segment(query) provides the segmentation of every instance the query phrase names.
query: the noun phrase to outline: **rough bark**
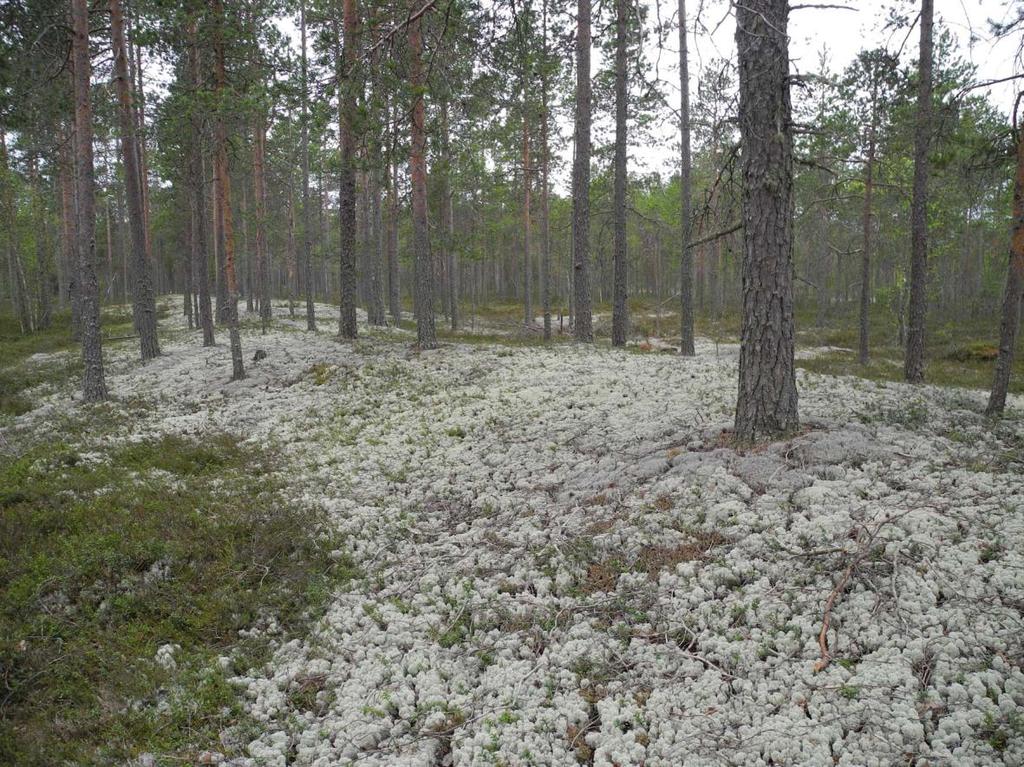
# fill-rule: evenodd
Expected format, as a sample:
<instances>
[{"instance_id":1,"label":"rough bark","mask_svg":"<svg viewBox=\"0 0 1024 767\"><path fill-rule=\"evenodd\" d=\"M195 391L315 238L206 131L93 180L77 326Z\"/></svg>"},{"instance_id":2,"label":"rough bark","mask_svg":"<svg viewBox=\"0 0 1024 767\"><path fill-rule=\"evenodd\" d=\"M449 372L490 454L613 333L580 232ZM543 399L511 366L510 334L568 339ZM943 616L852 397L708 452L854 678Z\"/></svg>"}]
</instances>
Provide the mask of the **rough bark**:
<instances>
[{"instance_id":1,"label":"rough bark","mask_svg":"<svg viewBox=\"0 0 1024 767\"><path fill-rule=\"evenodd\" d=\"M737 439L747 442L787 434L798 427L797 392L795 383L792 266L793 204L793 146L788 64L788 0L750 0L737 8L736 44L738 53L740 94L739 115L742 149L744 251L742 265L742 296L743 304L738 396L735 423Z\"/></svg>"},{"instance_id":2,"label":"rough bark","mask_svg":"<svg viewBox=\"0 0 1024 767\"><path fill-rule=\"evenodd\" d=\"M306 17L306 1L302 0L300 4L301 74L301 120L302 124L301 141L302 203L302 269L305 297L307 330L314 331L316 327L314 303L314 287L312 261L312 242L313 230L310 212L310 164L308 116L309 102L309 92Z\"/></svg>"},{"instance_id":3,"label":"rough bark","mask_svg":"<svg viewBox=\"0 0 1024 767\"><path fill-rule=\"evenodd\" d=\"M531 215L531 177L532 173L530 151L530 127L527 77L524 71L523 83L522 126L521 146L522 166L523 175L522 179L523 189L522 207L523 265L522 269L524 314L524 324L528 327L533 325L531 257L532 224Z\"/></svg>"},{"instance_id":4,"label":"rough bark","mask_svg":"<svg viewBox=\"0 0 1024 767\"><path fill-rule=\"evenodd\" d=\"M907 337L904 370L905 379L913 384L924 381L924 353L928 271L927 255L927 218L930 133L932 128L933 57L933 0L922 0L920 20L920 44L918 70L918 84L914 144L914 169L911 208L911 254Z\"/></svg>"},{"instance_id":5,"label":"rough bark","mask_svg":"<svg viewBox=\"0 0 1024 767\"><path fill-rule=\"evenodd\" d=\"M1011 244L1006 283L1002 305L999 348L995 368L992 388L986 411L990 415L1001 414L1004 410L1022 317L1022 303L1024 299L1024 136L1018 126L1017 145L1017 159L1014 188Z\"/></svg>"},{"instance_id":6,"label":"rough bark","mask_svg":"<svg viewBox=\"0 0 1024 767\"><path fill-rule=\"evenodd\" d=\"M387 242L388 299L389 311L394 325L399 326L401 319L401 306L398 253L398 231L399 223L397 141L397 125L393 119L391 127L392 133L389 154L389 161L390 169L388 187L388 202L389 208Z\"/></svg>"},{"instance_id":7,"label":"rough bark","mask_svg":"<svg viewBox=\"0 0 1024 767\"><path fill-rule=\"evenodd\" d=\"M190 112L190 138L188 148L188 173L189 193L193 230L193 240L192 269L198 297L197 323L203 330L203 345L209 347L215 344L213 310L209 277L207 206L205 202L205 189L203 155L203 134L202 119L199 109L193 108ZM188 56L189 78L194 97L198 97L198 93L202 80L202 72L197 40L197 29L194 20L188 26Z\"/></svg>"},{"instance_id":8,"label":"rough bark","mask_svg":"<svg viewBox=\"0 0 1024 767\"><path fill-rule=\"evenodd\" d=\"M72 0L72 49L75 114L75 152L77 184L77 219L79 292L81 316L83 371L83 398L89 402L103 401L107 396L103 364L98 281L95 262L96 252L95 229L95 185L92 142L93 130L90 86L91 68L89 45L89 13L87 0Z\"/></svg>"},{"instance_id":9,"label":"rough bark","mask_svg":"<svg viewBox=\"0 0 1024 767\"><path fill-rule=\"evenodd\" d=\"M266 334L271 319L272 305L270 294L270 280L269 257L267 250L267 222L265 178L265 153L267 126L265 111L259 107L254 128L253 159L253 185L255 217L256 292L258 299L258 306L261 322L261 333Z\"/></svg>"},{"instance_id":10,"label":"rough bark","mask_svg":"<svg viewBox=\"0 0 1024 767\"><path fill-rule=\"evenodd\" d=\"M342 0L343 10L343 51L339 63L338 81L340 106L339 129L341 154L340 159L339 217L340 227L340 300L339 333L341 337L351 339L357 336L356 306L357 298L356 249L356 194L355 173L357 102L357 90L355 82L358 48L358 22L355 0Z\"/></svg>"},{"instance_id":11,"label":"rough bark","mask_svg":"<svg viewBox=\"0 0 1024 767\"><path fill-rule=\"evenodd\" d=\"M625 346L628 321L627 306L627 218L627 124L628 102L627 55L629 13L629 0L616 0L615 101L615 126L613 201L614 234L613 253L613 291L612 346Z\"/></svg>"},{"instance_id":12,"label":"rough bark","mask_svg":"<svg viewBox=\"0 0 1024 767\"><path fill-rule=\"evenodd\" d=\"M551 273L550 254L549 167L550 163L549 148L549 104L547 20L548 0L544 0L542 7L542 48L541 81L540 150L540 175L541 187L540 191L541 243L541 297L543 316L543 338L550 341L552 335L551 320Z\"/></svg>"},{"instance_id":13,"label":"rough bark","mask_svg":"<svg viewBox=\"0 0 1024 767\"><path fill-rule=\"evenodd\" d=\"M376 326L386 326L386 318L384 305L382 263L384 258L384 237L382 213L380 176L382 172L381 161L381 153L375 144L371 150L373 166L368 173L369 222L368 275L368 299L367 306L368 324Z\"/></svg>"},{"instance_id":14,"label":"rough bark","mask_svg":"<svg viewBox=\"0 0 1024 767\"><path fill-rule=\"evenodd\" d=\"M408 24L408 40L410 75L410 83L413 95L410 126L410 172L413 232L413 248L415 279L414 290L414 309L417 326L417 340L419 348L424 350L437 348L437 342L433 309L434 279L430 249L427 207L427 188L425 106L426 78L422 59L423 47L421 18L417 17ZM410 12L415 12L415 7L410 5Z\"/></svg>"},{"instance_id":15,"label":"rough bark","mask_svg":"<svg viewBox=\"0 0 1024 767\"><path fill-rule=\"evenodd\" d=\"M231 203L231 186L228 159L227 130L223 115L227 88L227 80L225 66L224 33L225 18L222 0L211 0L214 17L213 51L214 57L214 83L218 109L215 121L215 173L217 181L217 207L223 245L224 279L226 291L225 320L228 326L232 361L232 380L239 380L245 377L238 321L238 295L234 256L234 236Z\"/></svg>"},{"instance_id":16,"label":"rough bark","mask_svg":"<svg viewBox=\"0 0 1024 767\"><path fill-rule=\"evenodd\" d=\"M688 44L686 26L686 11L685 0L679 0L680 87L681 91L680 116L681 155L680 178L681 212L680 216L681 242L680 297L681 333L680 353L685 356L695 355L694 331L693 256L690 244L692 237L692 172L688 64Z\"/></svg>"},{"instance_id":17,"label":"rough bark","mask_svg":"<svg viewBox=\"0 0 1024 767\"><path fill-rule=\"evenodd\" d=\"M574 335L578 342L593 343L593 336L590 279L590 249L589 245L590 213L589 206L591 135L591 75L590 71L591 45L591 0L577 0L575 145L572 183L573 205L573 285L575 318Z\"/></svg>"},{"instance_id":18,"label":"rough bark","mask_svg":"<svg viewBox=\"0 0 1024 767\"><path fill-rule=\"evenodd\" d=\"M152 274L148 257L142 170L140 166L141 153L136 132L136 124L131 83L129 77L124 30L124 20L121 0L109 0L111 35L114 63L114 84L118 102L122 154L131 240L130 272L134 327L139 337L141 358L146 361L160 355L157 331L156 309Z\"/></svg>"}]
</instances>

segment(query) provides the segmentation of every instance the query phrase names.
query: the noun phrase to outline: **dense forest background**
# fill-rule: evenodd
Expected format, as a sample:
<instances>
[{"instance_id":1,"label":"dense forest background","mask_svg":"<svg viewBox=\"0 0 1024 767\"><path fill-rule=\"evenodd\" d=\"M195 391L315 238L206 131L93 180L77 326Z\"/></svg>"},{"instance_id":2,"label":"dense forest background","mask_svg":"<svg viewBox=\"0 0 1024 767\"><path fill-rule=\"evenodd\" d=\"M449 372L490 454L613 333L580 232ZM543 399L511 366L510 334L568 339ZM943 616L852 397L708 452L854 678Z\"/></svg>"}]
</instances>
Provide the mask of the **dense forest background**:
<instances>
[{"instance_id":1,"label":"dense forest background","mask_svg":"<svg viewBox=\"0 0 1024 767\"><path fill-rule=\"evenodd\" d=\"M250 313L278 298L302 314L301 301L337 301L344 282L339 252L352 251L358 301L371 323L399 322L402 302L412 303L414 236L409 103L424 92L429 242L436 313L455 327L480 315L540 329L545 313L567 334L574 316L572 196L567 182L573 147L575 9L558 0L487 4L458 0L409 8L373 2L345 8L340 0L230 3L218 12L208 4L135 1L122 8L128 110L137 136L144 251L155 293L182 293L189 320L201 325L200 285L209 280L214 322L223 320L229 295L224 251L232 250L239 296ZM843 349L857 345L858 312L866 329L860 337L862 363L870 345L895 351L905 342L917 70L914 5L897 3L878 11L885 48L865 49L839 69L823 49L815 71L793 76L795 154L794 297L801 331L830 328L824 339ZM616 144L662 160L660 170L628 170L624 183L624 272L632 336L677 336L682 240L678 149L665 142L666 126L677 125L679 89L662 60L678 54L678 9L622 3L595 9L594 141L589 192L592 287L598 334L611 332L607 312L615 291ZM0 291L23 331L47 327L55 312L72 309L76 198L72 152L70 24L66 3L28 0L5 4L2 93L4 265ZM928 304L933 330L972 328L984 348L961 352L989 357L1005 281L1015 155L1005 91L981 88L976 68L940 16L935 35L928 208ZM691 89L693 307L703 333L726 337L739 327L741 239L736 62L716 57L692 68ZM111 55L109 8L96 5L90 14L95 172L95 250L99 297L104 304L131 300L133 244L116 61ZM225 240L224 213L216 203L222 136L232 244ZM1011 34L1019 10L1009 5L1002 20L974 20L986 36ZM422 27L421 82L415 85L407 31ZM695 41L722 12L699 5L690 26ZM621 87L629 133L619 137L613 118ZM344 167L352 169L353 214L339 179ZM346 150L341 123L348 124L351 146ZM837 8L836 23L855 15Z\"/></svg>"}]
</instances>

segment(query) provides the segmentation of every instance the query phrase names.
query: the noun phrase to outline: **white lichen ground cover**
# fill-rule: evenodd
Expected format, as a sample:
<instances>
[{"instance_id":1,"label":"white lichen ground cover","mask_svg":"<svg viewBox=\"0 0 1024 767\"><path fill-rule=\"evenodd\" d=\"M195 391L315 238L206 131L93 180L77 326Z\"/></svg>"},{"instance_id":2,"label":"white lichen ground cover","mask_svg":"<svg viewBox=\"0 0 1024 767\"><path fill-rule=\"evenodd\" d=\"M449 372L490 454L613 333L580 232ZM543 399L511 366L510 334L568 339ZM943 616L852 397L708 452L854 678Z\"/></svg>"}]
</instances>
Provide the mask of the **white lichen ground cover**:
<instances>
[{"instance_id":1,"label":"white lichen ground cover","mask_svg":"<svg viewBox=\"0 0 1024 767\"><path fill-rule=\"evenodd\" d=\"M450 344L420 355L401 331L368 332L354 345L332 339L331 309L323 307L322 334L307 334L281 319L267 336L243 334L247 360L258 347L268 352L243 381L229 384L227 348L201 349L195 336L178 332L160 359L143 366L121 351L110 362L109 388L121 400L149 402L122 438L230 429L279 454L295 501L328 509L365 577L352 582L308 635L279 645L270 663L235 679L251 713L265 728L239 765L738 765L1018 765L1024 763L1024 432L1019 397L1001 424L981 417L984 394L798 373L805 434L755 450L736 451L722 437L735 404L735 357L702 343L695 359L558 345L549 348ZM15 425L44 430L67 405L57 395ZM834 592L825 669L819 639L827 601Z\"/></svg>"}]
</instances>

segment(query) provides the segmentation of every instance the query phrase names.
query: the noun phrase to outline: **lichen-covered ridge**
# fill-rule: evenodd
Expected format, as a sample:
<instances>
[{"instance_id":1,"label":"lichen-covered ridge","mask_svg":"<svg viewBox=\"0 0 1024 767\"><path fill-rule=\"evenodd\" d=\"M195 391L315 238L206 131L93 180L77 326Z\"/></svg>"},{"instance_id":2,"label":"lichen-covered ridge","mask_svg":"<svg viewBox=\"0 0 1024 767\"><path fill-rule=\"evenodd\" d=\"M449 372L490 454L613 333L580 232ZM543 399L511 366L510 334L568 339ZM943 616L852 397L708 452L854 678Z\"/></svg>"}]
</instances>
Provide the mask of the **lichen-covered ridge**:
<instances>
[{"instance_id":1,"label":"lichen-covered ridge","mask_svg":"<svg viewBox=\"0 0 1024 767\"><path fill-rule=\"evenodd\" d=\"M279 645L269 663L232 680L262 729L237 765L426 765L1017 764L1024 762L1024 425L1018 400L1010 418L994 423L982 417L983 394L797 373L805 428L789 440L750 448L735 447L726 434L735 397L735 358L699 343L696 358L584 348L447 343L434 352L412 353L403 331L370 331L354 344L295 330L283 319L265 336L251 335L244 347L268 352L243 381L228 383L223 348L200 349L190 337L166 341L164 356L144 365L117 358L107 381L114 396L155 401L123 437L230 430L274 449L288 463L290 497L327 509L363 577L350 581L308 635ZM56 397L19 419L15 428L42 428L61 406Z\"/></svg>"}]
</instances>

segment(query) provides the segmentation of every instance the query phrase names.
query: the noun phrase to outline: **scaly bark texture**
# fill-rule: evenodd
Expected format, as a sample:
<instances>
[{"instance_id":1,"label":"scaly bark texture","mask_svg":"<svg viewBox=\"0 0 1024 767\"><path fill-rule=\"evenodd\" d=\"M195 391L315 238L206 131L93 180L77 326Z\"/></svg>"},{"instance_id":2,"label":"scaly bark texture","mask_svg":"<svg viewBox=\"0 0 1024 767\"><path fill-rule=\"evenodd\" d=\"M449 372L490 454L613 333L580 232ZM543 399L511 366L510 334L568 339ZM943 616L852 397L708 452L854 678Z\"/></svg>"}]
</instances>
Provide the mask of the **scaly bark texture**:
<instances>
[{"instance_id":1,"label":"scaly bark texture","mask_svg":"<svg viewBox=\"0 0 1024 767\"><path fill-rule=\"evenodd\" d=\"M541 76L540 154L540 176L541 188L540 192L541 242L541 297L543 316L543 338L550 341L552 335L551 320L550 250L549 171L550 160L549 151L549 107L547 17L548 1L544 0L542 7L542 51Z\"/></svg>"},{"instance_id":2,"label":"scaly bark texture","mask_svg":"<svg viewBox=\"0 0 1024 767\"><path fill-rule=\"evenodd\" d=\"M398 252L398 218L399 214L398 195L397 130L397 123L392 119L392 127L391 146L389 151L388 214L387 251L386 255L388 279L388 302L392 323L397 327L401 320L401 306Z\"/></svg>"},{"instance_id":3,"label":"scaly bark texture","mask_svg":"<svg viewBox=\"0 0 1024 767\"><path fill-rule=\"evenodd\" d=\"M744 255L742 263L742 299L743 305L738 396L735 423L737 439L746 442L783 435L797 428L798 422L794 365L793 276L792 249L793 221L793 153L787 28L788 0L749 0L736 8L740 96L739 115L742 149Z\"/></svg>"},{"instance_id":4,"label":"scaly bark texture","mask_svg":"<svg viewBox=\"0 0 1024 767\"><path fill-rule=\"evenodd\" d=\"M313 228L311 216L310 189L310 179L309 120L309 88L306 19L306 1L300 2L301 74L301 120L302 124L301 143L302 201L302 270L304 287L307 330L316 331L312 253Z\"/></svg>"},{"instance_id":5,"label":"scaly bark texture","mask_svg":"<svg viewBox=\"0 0 1024 767\"><path fill-rule=\"evenodd\" d=\"M141 358L146 361L160 355L158 338L154 288L147 250L146 220L140 147L137 138L135 109L129 75L124 32L124 19L121 0L109 0L111 38L114 61L114 83L117 96L127 203L131 236L130 272L134 327L139 337Z\"/></svg>"},{"instance_id":6,"label":"scaly bark texture","mask_svg":"<svg viewBox=\"0 0 1024 767\"><path fill-rule=\"evenodd\" d=\"M239 380L245 377L238 321L238 295L234 256L235 247L231 203L231 187L228 160L228 146L226 125L223 116L227 82L225 66L224 37L225 20L222 0L212 0L214 19L213 49L214 57L214 83L217 100L217 114L215 124L215 171L217 182L217 205L223 245L224 278L226 290L225 321L228 326L232 361L232 380Z\"/></svg>"},{"instance_id":7,"label":"scaly bark texture","mask_svg":"<svg viewBox=\"0 0 1024 767\"><path fill-rule=\"evenodd\" d=\"M340 294L339 336L353 340L357 335L356 306L357 300L356 245L356 192L355 173L357 102L357 89L354 81L358 49L358 22L355 0L343 0L343 51L339 65L338 80L340 108L339 113L340 159L339 217L340 227Z\"/></svg>"},{"instance_id":8,"label":"scaly bark texture","mask_svg":"<svg viewBox=\"0 0 1024 767\"><path fill-rule=\"evenodd\" d=\"M417 17L408 26L408 39L410 80L413 96L411 119L410 177L413 226L413 248L415 277L414 294L414 309L417 325L417 341L420 349L433 349L437 347L436 333L433 309L434 279L430 249L427 207L427 187L425 109L426 78L422 59L423 47L421 18ZM410 13L415 13L416 8L410 5Z\"/></svg>"},{"instance_id":9,"label":"scaly bark texture","mask_svg":"<svg viewBox=\"0 0 1024 767\"><path fill-rule=\"evenodd\" d=\"M930 133L932 128L933 60L933 0L922 0L920 20L920 43L918 73L918 85L914 145L914 168L911 210L911 253L907 339L904 370L905 380L912 383L924 382L924 353L928 271L927 258L927 218Z\"/></svg>"},{"instance_id":10,"label":"scaly bark texture","mask_svg":"<svg viewBox=\"0 0 1024 767\"><path fill-rule=\"evenodd\" d=\"M590 218L589 202L591 137L591 109L592 95L590 66L591 50L591 0L577 0L575 151L572 182L573 206L573 239L574 335L578 342L593 343L592 314L590 284L590 255L589 240Z\"/></svg>"},{"instance_id":11,"label":"scaly bark texture","mask_svg":"<svg viewBox=\"0 0 1024 767\"><path fill-rule=\"evenodd\" d=\"M266 232L267 224L265 177L265 151L267 126L265 112L260 107L254 128L253 163L253 184L255 215L256 290L261 321L261 333L266 334L272 315L272 304L270 296L270 274Z\"/></svg>"},{"instance_id":12,"label":"scaly bark texture","mask_svg":"<svg viewBox=\"0 0 1024 767\"><path fill-rule=\"evenodd\" d=\"M1018 125L1017 132L1017 158L1013 202L1013 221L1007 278L1002 307L999 347L992 388L986 411L990 415L1001 414L1004 410L1021 321L1022 303L1024 299L1024 133Z\"/></svg>"},{"instance_id":13,"label":"scaly bark texture","mask_svg":"<svg viewBox=\"0 0 1024 767\"><path fill-rule=\"evenodd\" d=\"M77 201L78 276L83 364L83 398L89 402L103 401L107 396L103 365L98 282L95 260L96 254L95 221L95 184L92 140L93 132L90 85L91 69L89 46L89 17L88 0L72 0L72 57L74 82L76 183Z\"/></svg>"},{"instance_id":14,"label":"scaly bark texture","mask_svg":"<svg viewBox=\"0 0 1024 767\"><path fill-rule=\"evenodd\" d=\"M681 160L680 170L681 176L680 190L681 201L681 252L680 297L681 335L680 353L685 356L695 356L694 333L694 280L693 257L690 245L692 238L692 172L688 64L688 46L686 26L686 9L685 0L679 0L680 87L681 91L680 116Z\"/></svg>"},{"instance_id":15,"label":"scaly bark texture","mask_svg":"<svg viewBox=\"0 0 1024 767\"><path fill-rule=\"evenodd\" d=\"M208 347L215 344L213 310L210 288L208 246L207 207L205 203L204 168L202 158L203 136L202 118L199 109L194 107L190 112L190 139L188 147L188 177L193 233L193 261L192 272L198 298L198 323L203 333L203 346ZM189 81L196 99L202 82L202 70L197 41L197 26L195 21L190 21L187 29Z\"/></svg>"},{"instance_id":16,"label":"scaly bark texture","mask_svg":"<svg viewBox=\"0 0 1024 767\"><path fill-rule=\"evenodd\" d=\"M615 100L616 104L613 197L614 234L613 253L613 295L612 346L625 346L628 322L627 303L627 240L626 233L627 153L627 117L628 103L627 52L629 13L629 0L616 0Z\"/></svg>"}]
</instances>

